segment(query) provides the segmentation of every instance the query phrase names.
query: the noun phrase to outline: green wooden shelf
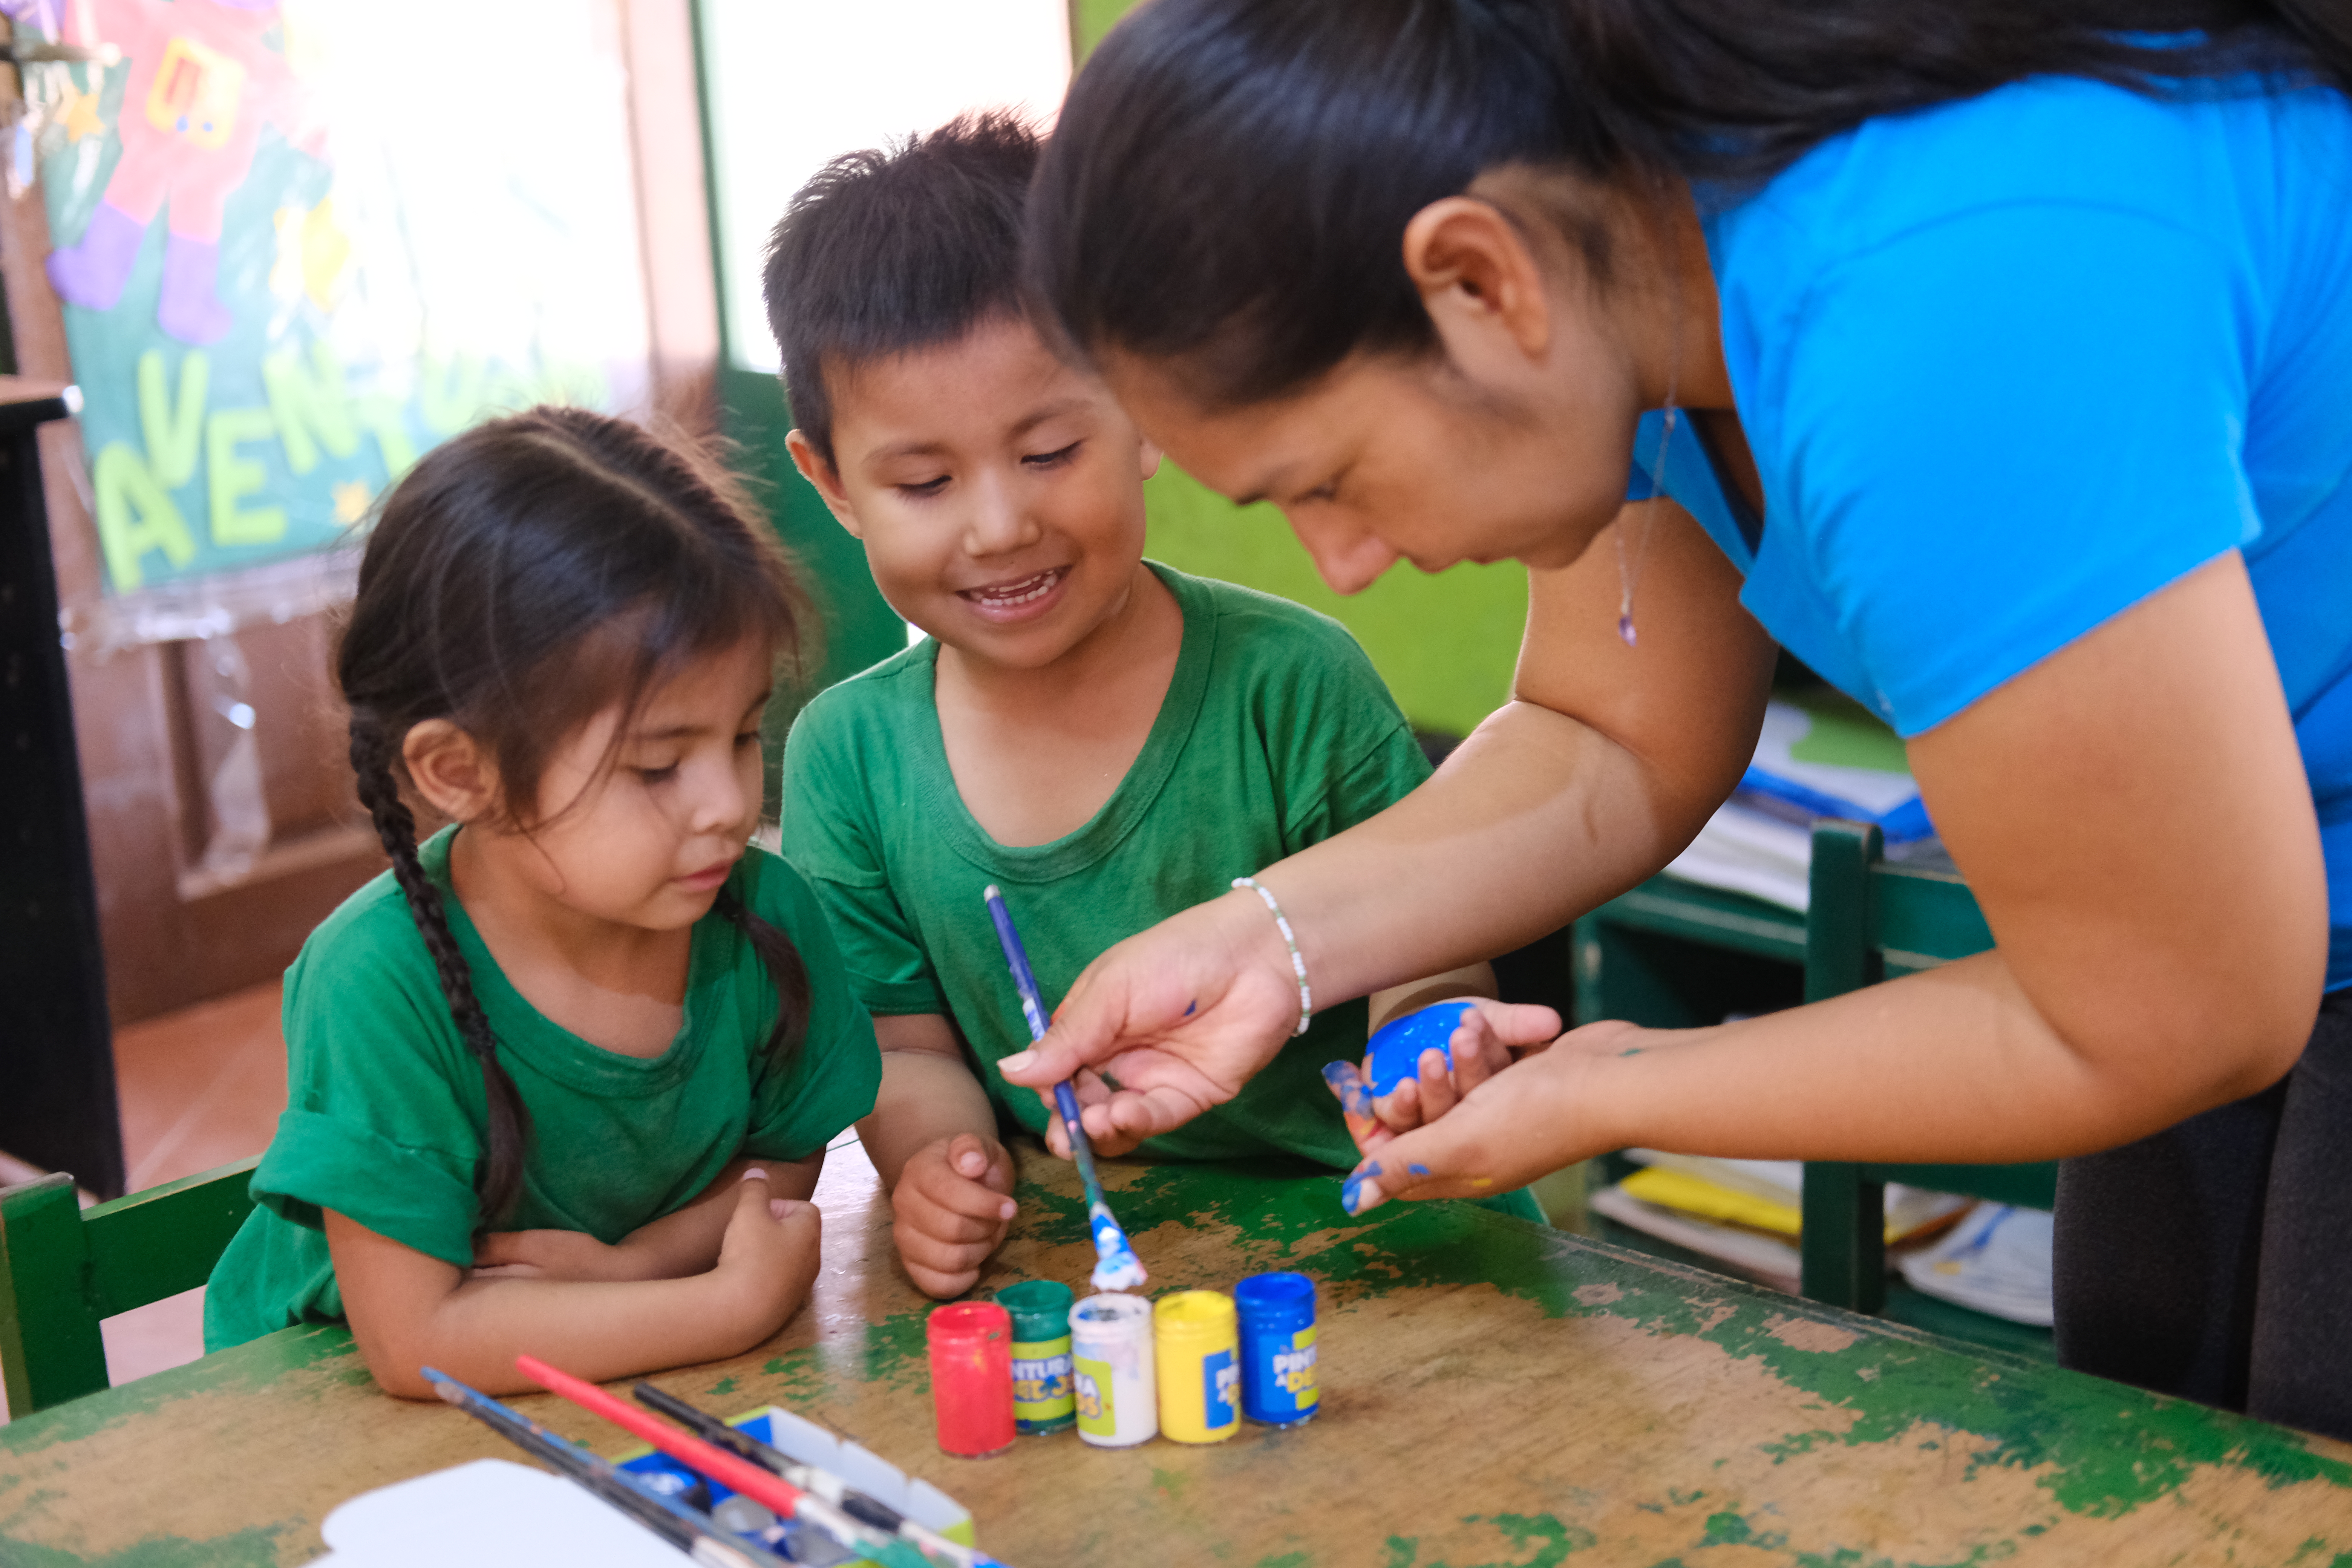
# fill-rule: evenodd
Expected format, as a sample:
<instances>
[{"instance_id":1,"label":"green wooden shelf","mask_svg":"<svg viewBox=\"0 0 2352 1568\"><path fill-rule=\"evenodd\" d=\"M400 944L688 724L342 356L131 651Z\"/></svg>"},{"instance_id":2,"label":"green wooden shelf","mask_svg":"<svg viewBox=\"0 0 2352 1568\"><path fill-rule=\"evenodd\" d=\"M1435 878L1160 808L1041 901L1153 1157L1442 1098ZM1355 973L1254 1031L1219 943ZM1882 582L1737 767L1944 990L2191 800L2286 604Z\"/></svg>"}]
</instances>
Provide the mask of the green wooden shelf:
<instances>
[{"instance_id":1,"label":"green wooden shelf","mask_svg":"<svg viewBox=\"0 0 2352 1568\"><path fill-rule=\"evenodd\" d=\"M1750 896L1700 885L1664 874L1651 879L1595 911L1595 916L1620 926L1801 965L1805 955L1805 918L1800 913Z\"/></svg>"},{"instance_id":2,"label":"green wooden shelf","mask_svg":"<svg viewBox=\"0 0 2352 1568\"><path fill-rule=\"evenodd\" d=\"M1685 1027L1717 1024L1727 1013L1759 1013L1801 1002L1806 926L1802 915L1763 900L1658 875L1574 922L1577 1023L1620 1017L1654 1027Z\"/></svg>"}]
</instances>

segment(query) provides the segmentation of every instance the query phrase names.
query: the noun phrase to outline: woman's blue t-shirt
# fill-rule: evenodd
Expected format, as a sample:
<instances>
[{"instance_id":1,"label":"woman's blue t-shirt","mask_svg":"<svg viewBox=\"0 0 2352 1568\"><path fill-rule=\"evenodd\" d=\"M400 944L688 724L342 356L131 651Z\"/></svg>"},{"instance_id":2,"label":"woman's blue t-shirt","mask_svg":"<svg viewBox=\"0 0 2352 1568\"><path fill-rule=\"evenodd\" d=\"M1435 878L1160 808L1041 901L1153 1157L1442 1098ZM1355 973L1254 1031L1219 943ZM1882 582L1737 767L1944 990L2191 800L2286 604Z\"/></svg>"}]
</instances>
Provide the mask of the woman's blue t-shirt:
<instances>
[{"instance_id":1,"label":"woman's blue t-shirt","mask_svg":"<svg viewBox=\"0 0 2352 1568\"><path fill-rule=\"evenodd\" d=\"M2137 602L2233 547L2243 553L2290 705L2324 835L2333 914L2328 988L2352 986L2352 101L2326 88L2276 92L2209 86L2161 100L2075 79L2039 79L1931 110L1874 121L1819 146L1753 195L1704 220L1721 298L1724 354L1767 500L1763 522L1725 489L1687 424L1668 447L1663 489L1687 508L1747 575L1742 601L1783 646L1910 737L1928 729ZM1629 496L1651 495L1663 419L1642 421Z\"/></svg>"}]
</instances>

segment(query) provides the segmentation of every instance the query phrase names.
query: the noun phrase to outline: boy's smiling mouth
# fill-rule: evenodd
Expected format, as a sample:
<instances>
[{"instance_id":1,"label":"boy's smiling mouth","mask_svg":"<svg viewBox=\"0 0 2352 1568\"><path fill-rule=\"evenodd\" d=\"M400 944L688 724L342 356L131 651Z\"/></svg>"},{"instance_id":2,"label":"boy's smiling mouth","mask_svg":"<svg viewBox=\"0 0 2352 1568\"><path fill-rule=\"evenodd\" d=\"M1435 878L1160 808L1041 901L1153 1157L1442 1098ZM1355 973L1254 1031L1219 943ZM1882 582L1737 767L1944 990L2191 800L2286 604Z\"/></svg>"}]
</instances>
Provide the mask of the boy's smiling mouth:
<instances>
[{"instance_id":1,"label":"boy's smiling mouth","mask_svg":"<svg viewBox=\"0 0 2352 1568\"><path fill-rule=\"evenodd\" d=\"M1017 620L1040 611L1069 576L1069 567L1060 565L1019 579L958 591L958 595L991 619Z\"/></svg>"}]
</instances>

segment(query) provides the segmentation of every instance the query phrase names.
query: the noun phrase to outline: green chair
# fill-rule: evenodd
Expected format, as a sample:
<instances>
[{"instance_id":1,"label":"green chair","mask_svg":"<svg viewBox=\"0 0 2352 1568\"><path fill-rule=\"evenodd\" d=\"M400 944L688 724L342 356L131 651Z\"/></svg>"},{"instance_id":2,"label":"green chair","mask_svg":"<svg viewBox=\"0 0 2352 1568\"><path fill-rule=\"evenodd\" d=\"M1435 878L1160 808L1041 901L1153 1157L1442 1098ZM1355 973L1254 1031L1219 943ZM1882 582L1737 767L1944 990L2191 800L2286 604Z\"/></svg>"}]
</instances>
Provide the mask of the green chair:
<instances>
[{"instance_id":1,"label":"green chair","mask_svg":"<svg viewBox=\"0 0 2352 1568\"><path fill-rule=\"evenodd\" d=\"M1813 826L1804 973L1806 1001L1822 1000L1991 948L1993 940L1973 896L1953 870L1885 863L1878 827L1843 821L1820 821ZM2047 1211L2054 1205L2056 1165L1941 1165L1812 1162L1805 1165L1802 1197L1801 1289L1807 1298L1874 1314L1885 1305L1884 1184L1891 1181Z\"/></svg>"},{"instance_id":2,"label":"green chair","mask_svg":"<svg viewBox=\"0 0 2352 1568\"><path fill-rule=\"evenodd\" d=\"M59 1173L0 1191L0 1370L11 1417L20 1417L110 1386L100 1325L103 1320L202 1285L254 1204L247 1190L257 1160L250 1159L80 1210L72 1177Z\"/></svg>"}]
</instances>

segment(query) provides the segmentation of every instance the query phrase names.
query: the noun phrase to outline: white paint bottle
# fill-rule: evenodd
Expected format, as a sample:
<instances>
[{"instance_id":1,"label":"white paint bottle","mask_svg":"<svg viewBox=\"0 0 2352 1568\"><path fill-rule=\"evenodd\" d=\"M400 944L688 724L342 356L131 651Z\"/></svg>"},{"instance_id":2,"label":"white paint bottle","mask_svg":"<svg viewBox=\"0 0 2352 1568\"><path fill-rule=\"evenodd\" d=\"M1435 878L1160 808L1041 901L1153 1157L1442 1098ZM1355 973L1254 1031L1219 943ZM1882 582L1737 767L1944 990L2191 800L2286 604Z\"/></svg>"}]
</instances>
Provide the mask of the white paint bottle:
<instances>
[{"instance_id":1,"label":"white paint bottle","mask_svg":"<svg viewBox=\"0 0 2352 1568\"><path fill-rule=\"evenodd\" d=\"M1120 1292L1090 1296L1070 1308L1069 1318L1078 1431L1084 1441L1099 1447L1124 1447L1146 1442L1159 1433L1151 1303L1139 1297Z\"/></svg>"}]
</instances>

